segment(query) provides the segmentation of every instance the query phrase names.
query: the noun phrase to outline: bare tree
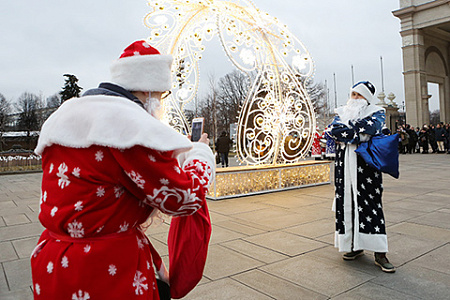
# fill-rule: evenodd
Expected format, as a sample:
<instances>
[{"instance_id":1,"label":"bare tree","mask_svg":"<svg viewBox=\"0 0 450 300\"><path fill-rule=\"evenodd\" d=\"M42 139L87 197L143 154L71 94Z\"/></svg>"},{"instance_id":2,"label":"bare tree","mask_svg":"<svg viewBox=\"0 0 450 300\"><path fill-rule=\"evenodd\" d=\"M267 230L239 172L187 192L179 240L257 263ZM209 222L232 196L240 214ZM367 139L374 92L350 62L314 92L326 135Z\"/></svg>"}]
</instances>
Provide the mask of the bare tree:
<instances>
[{"instance_id":1,"label":"bare tree","mask_svg":"<svg viewBox=\"0 0 450 300\"><path fill-rule=\"evenodd\" d=\"M228 132L231 124L236 122L241 108L248 94L250 84L248 76L241 72L235 70L235 71L229 73L220 79L218 85L219 93L217 98L218 118L218 132L226 131Z\"/></svg>"},{"instance_id":2,"label":"bare tree","mask_svg":"<svg viewBox=\"0 0 450 300\"><path fill-rule=\"evenodd\" d=\"M6 128L6 127L10 120L11 106L10 102L0 93L0 151L3 151L3 143L4 145L3 138L3 134Z\"/></svg>"},{"instance_id":3,"label":"bare tree","mask_svg":"<svg viewBox=\"0 0 450 300\"><path fill-rule=\"evenodd\" d=\"M42 121L41 111L43 107L43 103L42 98L34 94L25 92L19 97L15 106L19 113L18 128L20 130L26 131L27 133L28 146L31 148L31 132L39 130L43 120Z\"/></svg>"}]
</instances>

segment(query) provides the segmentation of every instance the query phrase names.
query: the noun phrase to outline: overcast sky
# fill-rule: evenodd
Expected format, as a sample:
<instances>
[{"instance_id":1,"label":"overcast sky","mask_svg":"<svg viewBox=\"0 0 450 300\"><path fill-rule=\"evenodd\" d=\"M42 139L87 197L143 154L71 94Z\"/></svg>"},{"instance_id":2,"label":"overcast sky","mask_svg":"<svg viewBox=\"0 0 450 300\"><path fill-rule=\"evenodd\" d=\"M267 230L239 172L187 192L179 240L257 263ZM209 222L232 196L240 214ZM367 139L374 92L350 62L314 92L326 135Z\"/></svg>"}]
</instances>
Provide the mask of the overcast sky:
<instances>
[{"instance_id":1,"label":"overcast sky","mask_svg":"<svg viewBox=\"0 0 450 300\"><path fill-rule=\"evenodd\" d=\"M96 86L99 82L109 80L109 66L133 40L149 37L149 29L143 25L143 18L151 9L145 0L82 0L72 1L50 0L33 1L29 0L0 0L0 92L9 100L15 100L24 92L36 93L48 97L60 91L64 83L63 73L75 74L79 79L79 83L85 90ZM389 0L253 0L257 7L282 21L307 48L315 61L315 82L328 81L331 101L334 105L334 92L333 73L336 73L338 105L345 104L352 81L351 64L354 68L355 80L371 80L377 88L377 93L381 91L381 77L380 56L383 56L385 94L392 92L397 96L396 102L401 105L404 97L403 85L400 22L391 12L399 8L399 1ZM219 77L233 70L219 46L206 49L200 68L202 86L210 74Z\"/></svg>"}]
</instances>

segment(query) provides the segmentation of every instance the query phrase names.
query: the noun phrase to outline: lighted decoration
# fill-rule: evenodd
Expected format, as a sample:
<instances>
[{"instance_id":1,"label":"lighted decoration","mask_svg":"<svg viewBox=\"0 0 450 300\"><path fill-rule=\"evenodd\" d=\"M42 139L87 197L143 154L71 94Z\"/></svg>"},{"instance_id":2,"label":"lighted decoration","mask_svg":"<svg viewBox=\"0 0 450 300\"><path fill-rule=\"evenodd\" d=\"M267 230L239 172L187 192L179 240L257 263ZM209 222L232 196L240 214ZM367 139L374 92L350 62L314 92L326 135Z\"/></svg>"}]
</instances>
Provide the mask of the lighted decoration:
<instances>
[{"instance_id":1,"label":"lighted decoration","mask_svg":"<svg viewBox=\"0 0 450 300\"><path fill-rule=\"evenodd\" d=\"M331 182L330 161L304 161L298 163L258 166L250 166L226 168L217 169L215 179L209 190L207 197L210 199L217 200L270 192L277 191L283 191L291 189L328 184Z\"/></svg>"},{"instance_id":2,"label":"lighted decoration","mask_svg":"<svg viewBox=\"0 0 450 300\"><path fill-rule=\"evenodd\" d=\"M195 98L199 84L199 61L205 48L204 42L211 40L217 33L226 54L233 64L243 72L257 74L240 113L236 137L237 143L237 153L241 162L252 165L280 164L297 162L307 154L311 146L316 125L313 106L302 84L312 76L314 67L311 57L301 42L277 19L259 10L251 1L245 0L220 1L216 0L164 0L162 1L147 1L154 10L145 17L144 22L152 31L147 41L159 49L174 56L172 75L173 82L172 95L165 100L164 106L165 112L163 120L179 131L185 133L191 131L183 112L186 105Z\"/></svg>"}]
</instances>

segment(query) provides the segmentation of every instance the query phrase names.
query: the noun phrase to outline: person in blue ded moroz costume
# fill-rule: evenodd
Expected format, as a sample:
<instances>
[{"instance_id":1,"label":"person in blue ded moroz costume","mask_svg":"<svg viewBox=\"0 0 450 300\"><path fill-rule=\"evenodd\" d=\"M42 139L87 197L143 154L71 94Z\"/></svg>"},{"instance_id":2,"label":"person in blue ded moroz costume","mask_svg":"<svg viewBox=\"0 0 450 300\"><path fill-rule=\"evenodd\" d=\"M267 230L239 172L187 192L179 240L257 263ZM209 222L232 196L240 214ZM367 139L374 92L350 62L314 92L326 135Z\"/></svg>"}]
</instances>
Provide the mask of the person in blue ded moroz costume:
<instances>
[{"instance_id":1,"label":"person in blue ded moroz costume","mask_svg":"<svg viewBox=\"0 0 450 300\"><path fill-rule=\"evenodd\" d=\"M343 256L343 260L353 260L364 254L364 250L373 251L375 255L375 262L384 272L395 273L395 268L386 257L388 250L385 219L382 204L382 195L383 189L381 172L371 167L359 156L355 152L360 143L368 141L373 137L380 134L385 124L385 112L384 108L371 104L375 94L375 87L369 81L362 81L355 84L351 89L351 95L346 105L336 109L336 116L327 131L336 141L335 182L335 195L333 206L336 216L335 246L341 252L346 252Z\"/></svg>"}]
</instances>

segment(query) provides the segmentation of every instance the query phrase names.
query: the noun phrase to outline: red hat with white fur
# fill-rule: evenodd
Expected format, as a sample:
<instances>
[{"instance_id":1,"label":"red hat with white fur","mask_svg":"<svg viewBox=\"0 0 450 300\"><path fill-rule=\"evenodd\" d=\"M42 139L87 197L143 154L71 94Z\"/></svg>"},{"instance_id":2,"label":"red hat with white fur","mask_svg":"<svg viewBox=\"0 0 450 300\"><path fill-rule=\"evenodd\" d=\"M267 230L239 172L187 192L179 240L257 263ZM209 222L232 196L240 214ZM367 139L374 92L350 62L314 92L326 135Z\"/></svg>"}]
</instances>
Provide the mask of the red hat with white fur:
<instances>
[{"instance_id":1,"label":"red hat with white fur","mask_svg":"<svg viewBox=\"0 0 450 300\"><path fill-rule=\"evenodd\" d=\"M173 59L172 55L161 55L159 51L151 46L144 40L140 40L134 42L126 48L118 60L111 65L111 81L130 91L148 91L163 92L171 89L171 67Z\"/></svg>"}]
</instances>

